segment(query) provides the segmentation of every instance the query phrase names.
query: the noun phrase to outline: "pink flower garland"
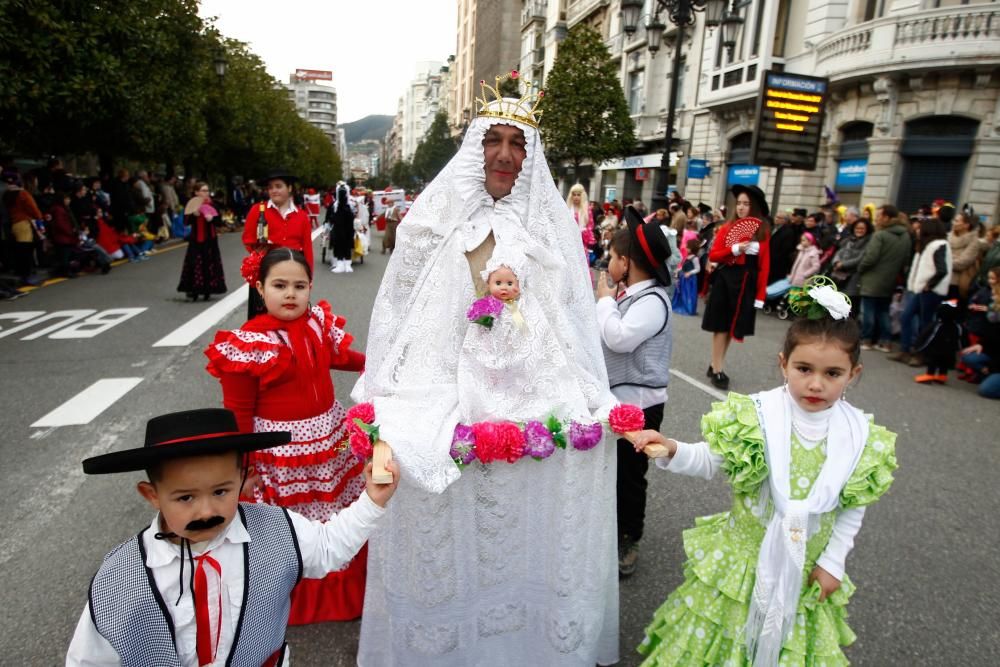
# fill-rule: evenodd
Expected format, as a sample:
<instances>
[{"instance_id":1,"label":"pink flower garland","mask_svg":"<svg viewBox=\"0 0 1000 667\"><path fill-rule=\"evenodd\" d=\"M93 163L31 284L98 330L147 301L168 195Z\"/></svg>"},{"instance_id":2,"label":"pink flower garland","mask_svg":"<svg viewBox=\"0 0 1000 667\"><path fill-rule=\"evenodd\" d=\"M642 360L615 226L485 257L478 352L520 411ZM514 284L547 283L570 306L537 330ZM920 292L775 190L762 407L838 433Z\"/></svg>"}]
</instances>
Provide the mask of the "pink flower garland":
<instances>
[{"instance_id":1,"label":"pink flower garland","mask_svg":"<svg viewBox=\"0 0 1000 667\"><path fill-rule=\"evenodd\" d=\"M345 420L348 430L350 447L355 456L362 460L366 460L372 456L373 444L378 438L378 426L374 424L375 416L374 406L370 403L362 403L352 406L346 413Z\"/></svg>"}]
</instances>

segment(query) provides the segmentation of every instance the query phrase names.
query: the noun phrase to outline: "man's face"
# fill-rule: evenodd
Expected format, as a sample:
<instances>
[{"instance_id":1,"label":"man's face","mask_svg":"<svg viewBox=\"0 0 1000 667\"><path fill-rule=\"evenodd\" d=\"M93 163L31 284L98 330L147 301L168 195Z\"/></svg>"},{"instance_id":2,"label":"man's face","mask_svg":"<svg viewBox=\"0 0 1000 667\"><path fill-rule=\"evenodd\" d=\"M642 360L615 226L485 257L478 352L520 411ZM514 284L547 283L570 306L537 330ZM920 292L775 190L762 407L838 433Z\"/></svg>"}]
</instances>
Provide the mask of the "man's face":
<instances>
[{"instance_id":1,"label":"man's face","mask_svg":"<svg viewBox=\"0 0 1000 667\"><path fill-rule=\"evenodd\" d=\"M236 514L242 476L238 455L232 451L217 455L183 458L165 462L162 466L159 479L155 482L139 482L138 491L161 515L161 529L194 542L209 541L226 529Z\"/></svg>"},{"instance_id":2,"label":"man's face","mask_svg":"<svg viewBox=\"0 0 1000 667\"><path fill-rule=\"evenodd\" d=\"M484 136L483 143L485 163L485 189L496 201L509 195L520 172L526 153L526 141L522 130L513 126L498 124L490 127Z\"/></svg>"}]
</instances>

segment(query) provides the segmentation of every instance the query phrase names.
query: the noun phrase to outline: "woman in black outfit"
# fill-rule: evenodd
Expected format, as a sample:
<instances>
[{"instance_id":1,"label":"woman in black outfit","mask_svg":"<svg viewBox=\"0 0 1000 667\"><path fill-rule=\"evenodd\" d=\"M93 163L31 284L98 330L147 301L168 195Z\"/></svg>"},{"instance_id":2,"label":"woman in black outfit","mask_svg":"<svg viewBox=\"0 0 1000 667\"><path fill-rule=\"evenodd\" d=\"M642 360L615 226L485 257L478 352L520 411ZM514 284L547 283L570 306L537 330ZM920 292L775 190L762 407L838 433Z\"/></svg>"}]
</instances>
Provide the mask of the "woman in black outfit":
<instances>
[{"instance_id":1,"label":"woman in black outfit","mask_svg":"<svg viewBox=\"0 0 1000 667\"><path fill-rule=\"evenodd\" d=\"M337 189L337 199L332 217L332 240L335 262L331 268L333 273L354 272L351 263L354 234L354 214L351 208L348 195L348 190L345 185Z\"/></svg>"}]
</instances>

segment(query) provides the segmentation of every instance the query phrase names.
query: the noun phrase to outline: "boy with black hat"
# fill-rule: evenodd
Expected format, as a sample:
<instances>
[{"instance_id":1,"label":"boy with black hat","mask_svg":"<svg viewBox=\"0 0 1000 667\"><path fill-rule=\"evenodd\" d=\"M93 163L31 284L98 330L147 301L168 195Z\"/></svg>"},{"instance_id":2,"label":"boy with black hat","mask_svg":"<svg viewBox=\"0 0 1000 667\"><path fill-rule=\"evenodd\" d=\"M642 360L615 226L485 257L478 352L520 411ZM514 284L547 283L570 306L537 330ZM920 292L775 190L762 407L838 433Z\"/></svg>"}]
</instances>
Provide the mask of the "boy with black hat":
<instances>
[{"instance_id":1,"label":"boy with black hat","mask_svg":"<svg viewBox=\"0 0 1000 667\"><path fill-rule=\"evenodd\" d=\"M624 211L628 228L616 232L611 243L611 258L607 270L616 286L609 286L606 274L601 271L597 288L597 318L611 391L620 402L637 405L644 410L645 428L658 430L662 421L667 394L672 340L670 299L665 288L672 281L665 264L671 254L669 243L658 221L645 222L631 206ZM636 455L634 447L626 440L620 439L617 444L617 491L619 574L625 578L635 572L638 558L638 545L643 533L646 498L648 459ZM616 293L620 284L625 290L620 294Z\"/></svg>"},{"instance_id":2,"label":"boy with black hat","mask_svg":"<svg viewBox=\"0 0 1000 667\"><path fill-rule=\"evenodd\" d=\"M287 663L285 636L292 589L301 577L318 578L348 562L368 539L398 483L398 467L390 461L393 483L377 485L371 479L371 463L366 468L367 493L327 522L315 522L276 506L237 502L246 475L243 454L290 442L289 432L239 433L234 413L220 408L166 414L147 423L145 447L102 455L82 462L86 474L99 474L145 470L150 480L138 483L138 491L158 512L152 524L108 553L90 586L88 601L68 650L66 665L262 665L270 667Z\"/></svg>"}]
</instances>

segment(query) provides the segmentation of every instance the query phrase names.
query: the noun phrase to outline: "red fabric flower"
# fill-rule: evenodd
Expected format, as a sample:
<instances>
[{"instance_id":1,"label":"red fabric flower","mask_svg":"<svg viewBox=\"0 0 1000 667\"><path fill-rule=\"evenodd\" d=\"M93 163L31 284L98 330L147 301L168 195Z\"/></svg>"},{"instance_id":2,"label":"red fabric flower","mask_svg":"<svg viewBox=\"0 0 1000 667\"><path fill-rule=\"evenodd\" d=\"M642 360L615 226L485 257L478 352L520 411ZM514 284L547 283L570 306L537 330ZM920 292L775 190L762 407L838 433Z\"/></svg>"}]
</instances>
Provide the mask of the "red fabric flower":
<instances>
[{"instance_id":1,"label":"red fabric flower","mask_svg":"<svg viewBox=\"0 0 1000 667\"><path fill-rule=\"evenodd\" d=\"M260 266L263 258L263 253L257 252L252 252L243 259L241 266L241 274L245 281L252 286L256 285L259 279Z\"/></svg>"},{"instance_id":2,"label":"red fabric flower","mask_svg":"<svg viewBox=\"0 0 1000 667\"><path fill-rule=\"evenodd\" d=\"M351 430L350 441L350 447L355 456L361 460L364 461L372 456L373 446L368 435L360 430Z\"/></svg>"},{"instance_id":3,"label":"red fabric flower","mask_svg":"<svg viewBox=\"0 0 1000 667\"><path fill-rule=\"evenodd\" d=\"M497 423L497 428L507 462L513 463L520 459L523 455L525 443L525 438L522 430L517 424L510 422Z\"/></svg>"},{"instance_id":4,"label":"red fabric flower","mask_svg":"<svg viewBox=\"0 0 1000 667\"><path fill-rule=\"evenodd\" d=\"M621 434L628 432L642 430L645 425L645 418L642 409L634 405L628 404L619 404L610 411L608 419L609 425L614 432Z\"/></svg>"},{"instance_id":5,"label":"red fabric flower","mask_svg":"<svg viewBox=\"0 0 1000 667\"><path fill-rule=\"evenodd\" d=\"M363 422L367 424L372 424L375 420L375 413L373 403L358 403L351 407L346 414L345 419L352 423L354 418L358 418Z\"/></svg>"},{"instance_id":6,"label":"red fabric flower","mask_svg":"<svg viewBox=\"0 0 1000 667\"><path fill-rule=\"evenodd\" d=\"M525 441L523 432L517 424L510 422L480 422L472 425L472 429L475 436L476 457L483 463L498 461L517 462L523 455Z\"/></svg>"}]
</instances>

